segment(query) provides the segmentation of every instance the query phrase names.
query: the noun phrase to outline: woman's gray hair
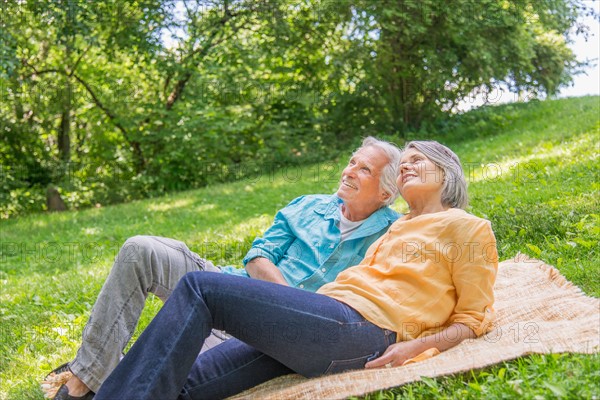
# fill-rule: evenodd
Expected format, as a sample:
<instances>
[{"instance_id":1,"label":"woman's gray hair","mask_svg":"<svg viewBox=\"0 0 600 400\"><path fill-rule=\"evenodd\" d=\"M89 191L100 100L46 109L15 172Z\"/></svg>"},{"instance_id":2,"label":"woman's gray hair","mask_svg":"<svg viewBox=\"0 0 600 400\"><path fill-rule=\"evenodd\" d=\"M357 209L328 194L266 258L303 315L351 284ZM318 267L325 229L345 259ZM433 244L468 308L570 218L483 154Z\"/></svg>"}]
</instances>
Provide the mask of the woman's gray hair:
<instances>
[{"instance_id":1,"label":"woman's gray hair","mask_svg":"<svg viewBox=\"0 0 600 400\"><path fill-rule=\"evenodd\" d=\"M388 199L384 201L383 205L386 206L392 205L399 195L399 191L396 182L399 171L399 166L401 155L401 150L395 144L369 136L364 139L361 145L354 153L366 147L373 147L382 150L386 155L388 159L388 162L381 172L380 181L380 188L390 195Z\"/></svg>"},{"instance_id":2,"label":"woman's gray hair","mask_svg":"<svg viewBox=\"0 0 600 400\"><path fill-rule=\"evenodd\" d=\"M455 208L465 209L468 205L467 183L464 174L459 158L452 150L436 141L411 141L405 145L403 152L412 148L422 153L438 167L444 172L444 178L441 201L443 205Z\"/></svg>"}]
</instances>

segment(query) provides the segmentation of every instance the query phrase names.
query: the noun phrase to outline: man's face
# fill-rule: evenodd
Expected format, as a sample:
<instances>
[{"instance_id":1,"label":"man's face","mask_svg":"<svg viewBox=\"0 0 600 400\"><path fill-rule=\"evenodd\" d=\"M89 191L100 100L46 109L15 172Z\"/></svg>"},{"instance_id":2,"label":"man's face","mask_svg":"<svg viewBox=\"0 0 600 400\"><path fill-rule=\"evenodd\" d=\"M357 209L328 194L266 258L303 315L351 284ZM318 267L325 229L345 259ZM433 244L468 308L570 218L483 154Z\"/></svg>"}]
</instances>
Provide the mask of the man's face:
<instances>
[{"instance_id":1,"label":"man's face","mask_svg":"<svg viewBox=\"0 0 600 400\"><path fill-rule=\"evenodd\" d=\"M381 207L382 203L390 196L380 188L380 177L383 169L389 161L385 153L377 147L365 147L356 152L342 172L341 183L336 194L348 205L363 208L372 208L374 211Z\"/></svg>"}]
</instances>

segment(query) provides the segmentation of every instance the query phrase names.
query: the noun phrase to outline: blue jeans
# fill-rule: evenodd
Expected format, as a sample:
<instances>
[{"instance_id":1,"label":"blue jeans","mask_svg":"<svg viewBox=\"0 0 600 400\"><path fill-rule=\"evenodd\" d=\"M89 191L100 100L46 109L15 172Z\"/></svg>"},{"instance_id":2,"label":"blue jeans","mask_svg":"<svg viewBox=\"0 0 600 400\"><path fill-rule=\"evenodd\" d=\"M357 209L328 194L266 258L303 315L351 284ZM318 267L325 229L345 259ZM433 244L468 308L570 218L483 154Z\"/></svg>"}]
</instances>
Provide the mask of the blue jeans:
<instances>
[{"instance_id":1,"label":"blue jeans","mask_svg":"<svg viewBox=\"0 0 600 400\"><path fill-rule=\"evenodd\" d=\"M190 399L227 397L278 376L295 372L308 377L363 368L366 362L381 355L389 345L395 342L396 333L378 327L365 319L349 306L326 296L267 282L209 272L198 273L194 272L185 275L161 310L97 393L95 399L174 399L178 397ZM198 356L204 340L213 328L224 330L236 337Z\"/></svg>"}]
</instances>

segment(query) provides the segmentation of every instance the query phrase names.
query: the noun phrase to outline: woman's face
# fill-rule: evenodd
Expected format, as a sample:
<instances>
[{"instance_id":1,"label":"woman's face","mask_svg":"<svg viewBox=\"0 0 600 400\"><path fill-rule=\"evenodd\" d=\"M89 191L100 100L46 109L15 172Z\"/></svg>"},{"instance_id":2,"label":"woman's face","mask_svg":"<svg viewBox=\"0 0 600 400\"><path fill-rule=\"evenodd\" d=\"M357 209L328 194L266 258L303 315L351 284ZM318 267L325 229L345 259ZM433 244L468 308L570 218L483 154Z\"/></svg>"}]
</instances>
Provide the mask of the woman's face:
<instances>
[{"instance_id":1,"label":"woman's face","mask_svg":"<svg viewBox=\"0 0 600 400\"><path fill-rule=\"evenodd\" d=\"M442 170L438 167L422 153L413 148L410 148L402 154L400 166L400 172L396 182L399 189L400 193L405 200L410 200L410 197L417 195L421 196L427 193L433 194L438 192L440 197L444 181L444 175Z\"/></svg>"}]
</instances>

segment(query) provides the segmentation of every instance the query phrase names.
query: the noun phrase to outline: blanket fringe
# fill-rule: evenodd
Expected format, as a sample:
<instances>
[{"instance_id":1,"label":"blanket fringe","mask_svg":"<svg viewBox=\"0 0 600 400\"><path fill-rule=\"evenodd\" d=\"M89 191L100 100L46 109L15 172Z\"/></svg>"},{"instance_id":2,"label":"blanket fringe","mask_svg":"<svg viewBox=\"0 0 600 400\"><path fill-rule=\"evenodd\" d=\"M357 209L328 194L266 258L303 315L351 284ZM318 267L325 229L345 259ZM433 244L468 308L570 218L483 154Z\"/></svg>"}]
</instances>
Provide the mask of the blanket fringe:
<instances>
[{"instance_id":1,"label":"blanket fringe","mask_svg":"<svg viewBox=\"0 0 600 400\"><path fill-rule=\"evenodd\" d=\"M523 263L529 263L534 264L540 270L546 272L551 282L558 287L568 289L574 289L577 294L585 295L582 289L577 286L571 282L555 267L551 265L547 264L543 261L538 259L534 259L525 254L519 252L511 259L506 260L502 262L508 262L512 261L516 263L522 262Z\"/></svg>"}]
</instances>

